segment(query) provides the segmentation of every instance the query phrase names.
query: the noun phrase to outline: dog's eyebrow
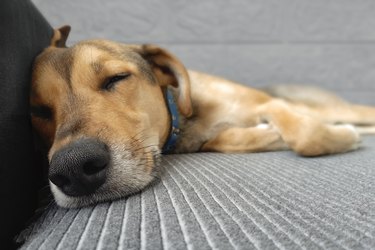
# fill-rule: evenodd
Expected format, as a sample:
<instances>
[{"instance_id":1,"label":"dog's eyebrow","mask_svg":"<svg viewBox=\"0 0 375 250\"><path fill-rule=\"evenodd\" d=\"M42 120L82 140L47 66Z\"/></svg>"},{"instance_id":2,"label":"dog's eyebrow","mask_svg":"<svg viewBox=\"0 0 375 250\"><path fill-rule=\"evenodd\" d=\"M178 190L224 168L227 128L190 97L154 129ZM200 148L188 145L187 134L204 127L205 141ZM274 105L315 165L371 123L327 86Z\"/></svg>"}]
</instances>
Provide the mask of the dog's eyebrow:
<instances>
[{"instance_id":1,"label":"dog's eyebrow","mask_svg":"<svg viewBox=\"0 0 375 250\"><path fill-rule=\"evenodd\" d=\"M98 62L92 62L90 65L93 70L96 74L100 74L101 73L103 69L103 65Z\"/></svg>"},{"instance_id":2,"label":"dog's eyebrow","mask_svg":"<svg viewBox=\"0 0 375 250\"><path fill-rule=\"evenodd\" d=\"M110 47L103 44L98 44L94 42L86 42L85 45L88 45L96 48L96 49L104 51L108 53L113 56L118 57L119 53L120 52L118 52L114 49Z\"/></svg>"},{"instance_id":3,"label":"dog's eyebrow","mask_svg":"<svg viewBox=\"0 0 375 250\"><path fill-rule=\"evenodd\" d=\"M120 59L125 59L129 61L130 62L134 63L138 66L140 70L152 83L156 83L156 79L152 73L151 66L145 61L147 60L142 60L142 58L140 55L133 51L128 51L124 50L122 53L119 51L104 44L98 44L94 42L87 42L84 44L91 46L92 46L100 50L104 51L113 56ZM100 68L96 68L100 65L91 65L96 73L98 72L95 70Z\"/></svg>"}]
</instances>

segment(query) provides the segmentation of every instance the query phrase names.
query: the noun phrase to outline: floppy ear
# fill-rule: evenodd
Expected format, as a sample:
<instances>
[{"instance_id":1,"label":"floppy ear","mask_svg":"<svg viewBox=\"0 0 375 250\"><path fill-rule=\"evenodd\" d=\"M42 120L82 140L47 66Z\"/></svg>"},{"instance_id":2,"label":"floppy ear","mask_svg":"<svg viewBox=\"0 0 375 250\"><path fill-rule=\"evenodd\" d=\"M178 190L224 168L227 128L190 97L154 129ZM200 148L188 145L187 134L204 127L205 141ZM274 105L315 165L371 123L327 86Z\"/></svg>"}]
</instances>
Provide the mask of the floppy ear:
<instances>
[{"instance_id":1,"label":"floppy ear","mask_svg":"<svg viewBox=\"0 0 375 250\"><path fill-rule=\"evenodd\" d=\"M149 62L154 73L158 81L161 86L173 86L177 90L178 96L177 104L180 112L183 116L188 117L192 116L192 106L190 94L190 81L187 70L181 62L174 56L165 50L157 46L156 45L141 45L141 55Z\"/></svg>"},{"instance_id":2,"label":"floppy ear","mask_svg":"<svg viewBox=\"0 0 375 250\"><path fill-rule=\"evenodd\" d=\"M65 48L66 46L66 42L71 29L72 28L68 25L66 25L54 30L54 33L50 43L50 47L51 46L62 48Z\"/></svg>"}]
</instances>

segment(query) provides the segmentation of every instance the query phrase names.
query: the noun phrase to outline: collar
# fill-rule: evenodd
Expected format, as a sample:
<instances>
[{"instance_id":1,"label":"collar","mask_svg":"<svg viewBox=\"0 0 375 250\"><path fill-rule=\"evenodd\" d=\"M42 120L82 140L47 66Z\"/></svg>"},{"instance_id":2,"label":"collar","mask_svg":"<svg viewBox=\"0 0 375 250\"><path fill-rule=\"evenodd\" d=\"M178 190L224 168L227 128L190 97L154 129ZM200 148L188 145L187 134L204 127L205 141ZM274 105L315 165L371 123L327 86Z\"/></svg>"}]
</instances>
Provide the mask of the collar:
<instances>
[{"instance_id":1,"label":"collar","mask_svg":"<svg viewBox=\"0 0 375 250\"><path fill-rule=\"evenodd\" d=\"M173 95L171 91L167 88L166 95L166 100L168 108L171 118L171 127L169 135L167 140L162 149L162 153L165 154L171 153L175 147L179 134L180 130L179 129L179 118L178 109Z\"/></svg>"}]
</instances>

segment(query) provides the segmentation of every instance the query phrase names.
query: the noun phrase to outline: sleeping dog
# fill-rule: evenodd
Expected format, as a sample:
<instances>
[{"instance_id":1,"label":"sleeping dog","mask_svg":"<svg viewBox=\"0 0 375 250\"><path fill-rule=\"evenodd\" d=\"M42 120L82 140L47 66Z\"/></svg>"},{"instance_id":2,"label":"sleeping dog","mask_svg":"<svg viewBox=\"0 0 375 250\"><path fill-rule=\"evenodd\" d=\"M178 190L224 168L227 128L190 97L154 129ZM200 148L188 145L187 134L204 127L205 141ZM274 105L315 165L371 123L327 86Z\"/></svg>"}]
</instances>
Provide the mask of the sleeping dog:
<instances>
[{"instance_id":1,"label":"sleeping dog","mask_svg":"<svg viewBox=\"0 0 375 250\"><path fill-rule=\"evenodd\" d=\"M56 30L49 46L34 61L30 101L33 126L48 148L49 179L52 192L58 205L65 207L78 207L125 196L143 189L156 177L161 153L182 153L204 151L231 153L244 153L283 150L292 150L301 156L315 156L347 152L359 148L359 134L375 132L375 108L348 103L328 92L311 87L293 86L278 86L263 91L249 88L221 78L188 70L172 53L153 45L127 45L104 40L90 40L81 42L69 48L64 46L71 27L65 26Z\"/></svg>"}]
</instances>

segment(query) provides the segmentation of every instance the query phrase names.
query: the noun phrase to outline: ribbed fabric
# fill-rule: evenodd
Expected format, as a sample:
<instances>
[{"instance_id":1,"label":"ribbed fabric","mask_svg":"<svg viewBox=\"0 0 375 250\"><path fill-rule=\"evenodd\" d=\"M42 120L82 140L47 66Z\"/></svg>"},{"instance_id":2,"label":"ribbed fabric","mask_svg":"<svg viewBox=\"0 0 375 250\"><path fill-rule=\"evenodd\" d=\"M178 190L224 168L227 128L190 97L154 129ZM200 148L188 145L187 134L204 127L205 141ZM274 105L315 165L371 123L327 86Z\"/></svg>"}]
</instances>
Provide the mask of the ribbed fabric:
<instances>
[{"instance_id":1,"label":"ribbed fabric","mask_svg":"<svg viewBox=\"0 0 375 250\"><path fill-rule=\"evenodd\" d=\"M125 199L80 209L62 209L54 206L48 209L42 218L32 228L28 239L21 249L181 249L375 249L375 136L364 139L364 146L361 150L346 154L314 158L304 158L296 156L291 152L279 152L248 154L225 154L205 153L165 156L163 163L164 172L160 182L138 194Z\"/></svg>"}]
</instances>

